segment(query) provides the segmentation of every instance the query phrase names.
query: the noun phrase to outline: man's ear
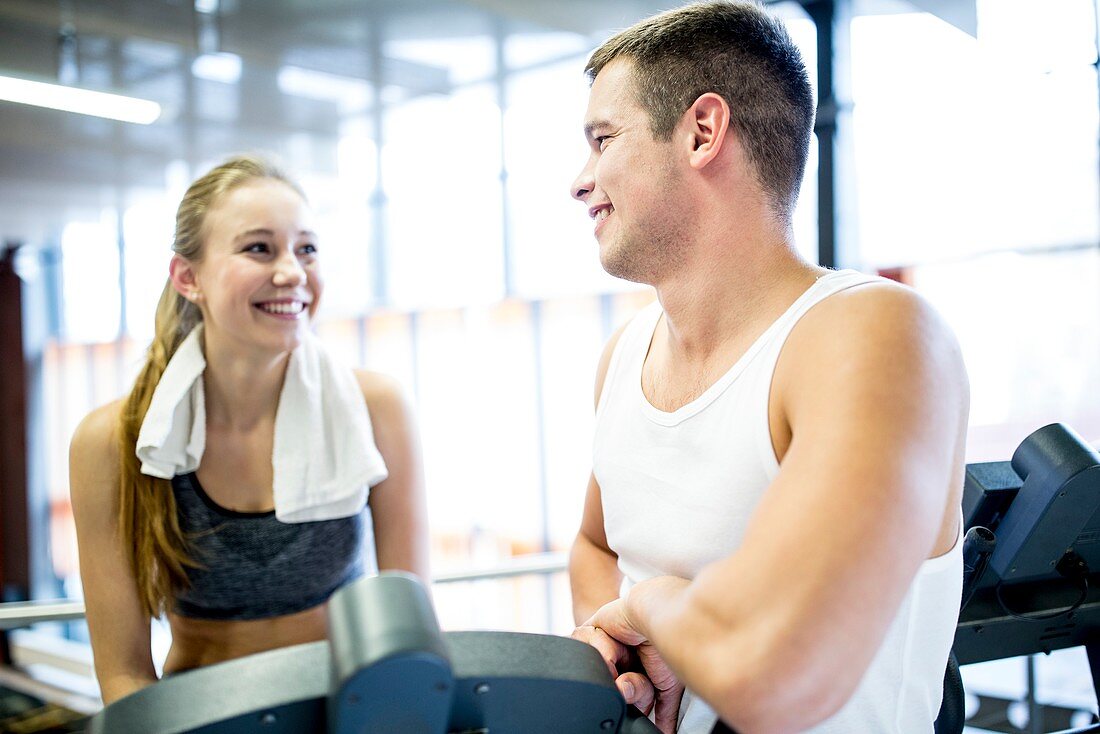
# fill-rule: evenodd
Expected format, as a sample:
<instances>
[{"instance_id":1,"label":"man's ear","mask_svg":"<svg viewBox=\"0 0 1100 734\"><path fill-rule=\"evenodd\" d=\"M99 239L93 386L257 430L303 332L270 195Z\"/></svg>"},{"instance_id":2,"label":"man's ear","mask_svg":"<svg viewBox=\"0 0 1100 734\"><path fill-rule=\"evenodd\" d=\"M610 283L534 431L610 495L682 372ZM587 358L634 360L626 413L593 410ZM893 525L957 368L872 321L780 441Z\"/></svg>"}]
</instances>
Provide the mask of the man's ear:
<instances>
[{"instance_id":1,"label":"man's ear","mask_svg":"<svg viewBox=\"0 0 1100 734\"><path fill-rule=\"evenodd\" d=\"M725 99L717 93L709 92L699 96L684 114L693 146L690 156L690 164L693 168L702 169L718 156L723 147L730 122L730 109Z\"/></svg>"},{"instance_id":2,"label":"man's ear","mask_svg":"<svg viewBox=\"0 0 1100 734\"><path fill-rule=\"evenodd\" d=\"M174 254L169 265L169 278L174 288L181 296L190 301L196 301L200 296L196 273L193 265L190 261L178 254Z\"/></svg>"}]
</instances>

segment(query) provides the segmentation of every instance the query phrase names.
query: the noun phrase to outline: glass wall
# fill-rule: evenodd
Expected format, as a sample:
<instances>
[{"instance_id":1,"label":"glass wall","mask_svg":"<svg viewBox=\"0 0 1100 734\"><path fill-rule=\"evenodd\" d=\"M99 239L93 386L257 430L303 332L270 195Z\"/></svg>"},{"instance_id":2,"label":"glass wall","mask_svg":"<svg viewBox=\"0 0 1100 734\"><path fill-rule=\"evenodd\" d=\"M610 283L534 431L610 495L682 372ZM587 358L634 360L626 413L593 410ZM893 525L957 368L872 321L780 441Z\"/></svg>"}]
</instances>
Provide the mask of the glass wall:
<instances>
[{"instance_id":1,"label":"glass wall","mask_svg":"<svg viewBox=\"0 0 1100 734\"><path fill-rule=\"evenodd\" d=\"M967 461L1004 461L1032 431L1053 422L1067 423L1094 445L1100 445L1100 185L1095 4L1089 0L1064 0L1039 5L1017 0L979 0L976 39L930 15L914 13L859 17L852 24L853 119L858 199L858 266L869 271L886 270L915 287L936 306L959 338L972 386ZM973 724L997 730L1057 730L1094 721L1095 701L1084 651L1078 648L1035 659L1036 695L1048 728L1028 721L1026 658L998 661L962 668Z\"/></svg>"},{"instance_id":2,"label":"glass wall","mask_svg":"<svg viewBox=\"0 0 1100 734\"><path fill-rule=\"evenodd\" d=\"M976 39L926 13L857 17L852 24L852 59L860 266L869 270L904 267L906 280L932 300L960 337L972 383L969 460L1007 459L1016 445L1034 429L1057 420L1071 424L1089 440L1100 441L1100 404L1095 387L1100 376L1100 294L1097 267L1100 250L1100 159L1097 138L1100 110L1097 90L1094 4L1089 0L1065 0L1040 7L1024 2L980 2Z\"/></svg>"}]
</instances>

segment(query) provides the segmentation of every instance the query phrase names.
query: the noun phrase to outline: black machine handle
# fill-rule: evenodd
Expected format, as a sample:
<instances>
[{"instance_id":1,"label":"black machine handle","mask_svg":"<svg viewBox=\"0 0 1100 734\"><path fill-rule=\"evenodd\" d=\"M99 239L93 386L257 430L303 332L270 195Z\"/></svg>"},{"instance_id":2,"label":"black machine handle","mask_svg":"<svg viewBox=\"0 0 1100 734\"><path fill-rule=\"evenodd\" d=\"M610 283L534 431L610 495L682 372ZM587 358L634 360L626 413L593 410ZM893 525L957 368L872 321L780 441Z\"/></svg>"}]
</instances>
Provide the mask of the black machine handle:
<instances>
[{"instance_id":1,"label":"black machine handle","mask_svg":"<svg viewBox=\"0 0 1100 734\"><path fill-rule=\"evenodd\" d=\"M509 632L476 631L440 632L429 598L415 577L387 573L353 582L336 593L329 604L330 640L264 652L176 674L108 705L89 722L88 734L110 734L140 731L149 734L299 734L305 732L356 734L366 731L431 733L488 731L563 734L598 731L602 734L654 734L656 727L624 702L601 656L589 645L569 638Z\"/></svg>"},{"instance_id":2,"label":"black machine handle","mask_svg":"<svg viewBox=\"0 0 1100 734\"><path fill-rule=\"evenodd\" d=\"M659 734L659 729L644 715L635 706L627 706L627 713L624 718L623 724L620 730L621 734Z\"/></svg>"},{"instance_id":3,"label":"black machine handle","mask_svg":"<svg viewBox=\"0 0 1100 734\"><path fill-rule=\"evenodd\" d=\"M991 557L996 547L996 537L992 531L982 526L974 526L969 529L964 537L962 550L963 558L963 568L962 595L960 609L964 609L972 597L987 568Z\"/></svg>"}]
</instances>

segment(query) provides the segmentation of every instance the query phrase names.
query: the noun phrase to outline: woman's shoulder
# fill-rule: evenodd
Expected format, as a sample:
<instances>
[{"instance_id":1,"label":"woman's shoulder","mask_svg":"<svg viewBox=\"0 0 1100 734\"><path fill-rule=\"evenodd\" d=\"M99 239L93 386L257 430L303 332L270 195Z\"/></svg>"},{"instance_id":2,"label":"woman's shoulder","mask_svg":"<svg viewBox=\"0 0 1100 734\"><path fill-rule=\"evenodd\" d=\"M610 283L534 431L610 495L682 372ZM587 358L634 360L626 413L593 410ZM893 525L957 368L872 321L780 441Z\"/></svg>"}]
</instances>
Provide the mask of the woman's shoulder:
<instances>
[{"instance_id":1,"label":"woman's shoulder","mask_svg":"<svg viewBox=\"0 0 1100 734\"><path fill-rule=\"evenodd\" d=\"M368 406L373 409L376 404L380 405L405 402L405 394L400 382L391 376L378 372L361 369L354 369L354 374Z\"/></svg>"},{"instance_id":2,"label":"woman's shoulder","mask_svg":"<svg viewBox=\"0 0 1100 734\"><path fill-rule=\"evenodd\" d=\"M118 445L119 421L124 401L119 400L93 410L79 424L72 438L69 456L70 496L78 529L86 535L111 531L118 505L117 490L121 469L120 455Z\"/></svg>"},{"instance_id":3,"label":"woman's shoulder","mask_svg":"<svg viewBox=\"0 0 1100 734\"><path fill-rule=\"evenodd\" d=\"M95 409L83 418L74 432L70 447L70 463L74 470L78 468L108 468L116 472L118 468L118 435L120 418L124 403L122 398ZM82 466L87 464L91 467Z\"/></svg>"},{"instance_id":4,"label":"woman's shoulder","mask_svg":"<svg viewBox=\"0 0 1100 734\"><path fill-rule=\"evenodd\" d=\"M356 369L354 372L372 420L376 425L380 422L403 422L407 420L410 410L405 391L398 380L382 373L366 370Z\"/></svg>"}]
</instances>

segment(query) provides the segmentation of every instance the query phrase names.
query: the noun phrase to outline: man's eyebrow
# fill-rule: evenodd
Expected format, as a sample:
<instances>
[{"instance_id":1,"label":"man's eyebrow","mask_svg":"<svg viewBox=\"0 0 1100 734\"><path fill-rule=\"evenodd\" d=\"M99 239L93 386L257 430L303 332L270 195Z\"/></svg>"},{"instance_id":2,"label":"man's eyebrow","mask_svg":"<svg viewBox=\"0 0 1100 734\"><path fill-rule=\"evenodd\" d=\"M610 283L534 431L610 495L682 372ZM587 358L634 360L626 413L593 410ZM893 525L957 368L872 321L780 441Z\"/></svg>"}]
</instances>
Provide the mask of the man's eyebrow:
<instances>
[{"instance_id":1,"label":"man's eyebrow","mask_svg":"<svg viewBox=\"0 0 1100 734\"><path fill-rule=\"evenodd\" d=\"M601 128L605 128L610 126L609 121L597 119L587 122L584 126L584 133L587 139L592 139L596 131Z\"/></svg>"}]
</instances>

